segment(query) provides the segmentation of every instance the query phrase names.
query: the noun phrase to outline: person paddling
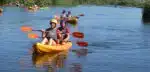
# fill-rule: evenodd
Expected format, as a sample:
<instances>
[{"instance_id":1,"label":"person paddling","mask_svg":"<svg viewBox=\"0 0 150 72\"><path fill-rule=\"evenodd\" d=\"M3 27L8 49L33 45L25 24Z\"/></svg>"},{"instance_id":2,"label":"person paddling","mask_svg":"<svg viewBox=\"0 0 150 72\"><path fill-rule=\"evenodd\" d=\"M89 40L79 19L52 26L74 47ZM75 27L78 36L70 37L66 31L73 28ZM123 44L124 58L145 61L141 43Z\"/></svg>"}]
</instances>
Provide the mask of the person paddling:
<instances>
[{"instance_id":1,"label":"person paddling","mask_svg":"<svg viewBox=\"0 0 150 72\"><path fill-rule=\"evenodd\" d=\"M48 43L48 45L56 45L58 43L57 40L57 33L56 32L57 28L56 27L58 23L56 19L52 19L51 21L50 19L50 24L51 26L44 31L45 30L40 30L42 31L42 35L43 39L41 43L44 44Z\"/></svg>"},{"instance_id":2,"label":"person paddling","mask_svg":"<svg viewBox=\"0 0 150 72\"><path fill-rule=\"evenodd\" d=\"M60 21L60 26L57 30L57 34L58 38L60 44L65 44L65 42L69 41L70 37L70 31L66 24L64 20Z\"/></svg>"}]
</instances>

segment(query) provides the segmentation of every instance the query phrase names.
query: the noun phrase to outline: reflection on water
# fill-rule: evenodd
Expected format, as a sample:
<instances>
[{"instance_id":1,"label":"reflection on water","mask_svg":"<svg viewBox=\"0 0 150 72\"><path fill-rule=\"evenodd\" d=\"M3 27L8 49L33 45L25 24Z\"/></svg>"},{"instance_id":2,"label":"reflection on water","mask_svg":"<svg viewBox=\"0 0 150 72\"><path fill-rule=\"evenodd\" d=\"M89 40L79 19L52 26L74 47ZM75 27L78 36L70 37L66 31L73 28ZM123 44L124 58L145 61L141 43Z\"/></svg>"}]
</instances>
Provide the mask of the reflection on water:
<instances>
[{"instance_id":1,"label":"reflection on water","mask_svg":"<svg viewBox=\"0 0 150 72\"><path fill-rule=\"evenodd\" d=\"M64 66L65 61L67 57L68 53L66 50L65 52L61 52L57 54L37 54L33 53L32 57L33 65L37 68L43 68L47 70L49 71L47 72L56 72L57 68L63 68Z\"/></svg>"},{"instance_id":2,"label":"reflection on water","mask_svg":"<svg viewBox=\"0 0 150 72\"><path fill-rule=\"evenodd\" d=\"M82 72L82 65L79 63L72 63L72 67L70 68L70 72Z\"/></svg>"},{"instance_id":3,"label":"reflection on water","mask_svg":"<svg viewBox=\"0 0 150 72\"><path fill-rule=\"evenodd\" d=\"M81 64L83 63L77 62L68 62L69 57L68 55L69 51L66 51L58 53L52 54L53 53L49 54L48 53L42 54L38 54L31 52L33 50L31 49L30 48L29 52L31 55L32 56L26 55L28 56L23 57L20 59L21 69L22 72L26 72L26 70L31 69L30 72L39 72L39 71L42 72L59 72L57 71L64 72L82 72L83 65ZM72 50L72 52L76 54L76 56L80 57L81 58L78 59L82 59L81 56L82 57L87 56L88 52L88 49L86 48L82 48L80 49ZM62 69L66 70L64 71L60 70ZM33 68L33 71L32 70Z\"/></svg>"},{"instance_id":4,"label":"reflection on water","mask_svg":"<svg viewBox=\"0 0 150 72\"><path fill-rule=\"evenodd\" d=\"M75 52L78 57L85 56L87 56L88 52L88 49L86 48L80 48L82 49L72 50L72 52Z\"/></svg>"}]
</instances>

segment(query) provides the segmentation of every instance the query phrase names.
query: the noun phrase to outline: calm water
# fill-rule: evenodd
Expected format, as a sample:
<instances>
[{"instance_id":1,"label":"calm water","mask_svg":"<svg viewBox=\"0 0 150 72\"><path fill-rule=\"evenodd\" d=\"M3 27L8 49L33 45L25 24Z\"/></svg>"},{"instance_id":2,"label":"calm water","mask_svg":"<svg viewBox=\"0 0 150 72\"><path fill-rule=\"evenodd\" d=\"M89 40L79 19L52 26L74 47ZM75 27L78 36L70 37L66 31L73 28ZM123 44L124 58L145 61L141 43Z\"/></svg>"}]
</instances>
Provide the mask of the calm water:
<instances>
[{"instance_id":1,"label":"calm water","mask_svg":"<svg viewBox=\"0 0 150 72\"><path fill-rule=\"evenodd\" d=\"M0 56L0 72L53 72L53 70L57 72L112 72L146 72L150 71L150 25L144 25L141 21L141 14L142 10L138 8L120 7L116 8L112 7L94 6L79 6L77 7L64 8L62 7L52 7L46 10L41 10L35 13L27 12L23 8L11 7L4 7L4 14L0 18L0 49L1 47ZM80 17L79 22L78 30L85 33L85 37L84 40L89 42L89 45L87 55L82 54L84 50L77 52L72 52L67 53L66 60L63 60L64 54L57 55L53 55L37 56L33 57L37 60L32 59L32 54L30 54L30 50L32 47L33 43L40 41L42 39L31 39L27 38L27 34L20 31L20 27L23 25L27 25L31 26L35 29L46 29L49 25L48 23L53 14L59 14L62 9L72 10L73 16L84 12L85 16L84 17ZM49 64L44 66L43 68L36 68L35 62L37 64L43 61L49 61ZM72 49L78 49L82 48L73 44ZM72 38L71 39L74 43L76 39ZM61 63L64 64L64 66L61 66ZM77 71L72 71L76 69L77 67ZM35 32L38 33L40 36L40 32ZM57 66L59 68L56 68L56 64ZM74 30L74 28L71 29Z\"/></svg>"}]
</instances>

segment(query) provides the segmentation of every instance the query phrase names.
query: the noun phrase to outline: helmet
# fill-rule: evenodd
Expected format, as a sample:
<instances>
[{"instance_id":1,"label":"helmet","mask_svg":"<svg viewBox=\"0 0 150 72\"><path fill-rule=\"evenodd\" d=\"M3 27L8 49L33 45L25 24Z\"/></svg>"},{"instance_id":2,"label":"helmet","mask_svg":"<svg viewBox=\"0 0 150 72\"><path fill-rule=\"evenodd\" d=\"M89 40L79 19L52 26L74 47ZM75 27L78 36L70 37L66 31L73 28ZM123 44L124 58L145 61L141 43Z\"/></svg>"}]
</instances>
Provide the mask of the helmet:
<instances>
[{"instance_id":1,"label":"helmet","mask_svg":"<svg viewBox=\"0 0 150 72\"><path fill-rule=\"evenodd\" d=\"M58 23L56 19L52 19L49 21L57 24Z\"/></svg>"}]
</instances>

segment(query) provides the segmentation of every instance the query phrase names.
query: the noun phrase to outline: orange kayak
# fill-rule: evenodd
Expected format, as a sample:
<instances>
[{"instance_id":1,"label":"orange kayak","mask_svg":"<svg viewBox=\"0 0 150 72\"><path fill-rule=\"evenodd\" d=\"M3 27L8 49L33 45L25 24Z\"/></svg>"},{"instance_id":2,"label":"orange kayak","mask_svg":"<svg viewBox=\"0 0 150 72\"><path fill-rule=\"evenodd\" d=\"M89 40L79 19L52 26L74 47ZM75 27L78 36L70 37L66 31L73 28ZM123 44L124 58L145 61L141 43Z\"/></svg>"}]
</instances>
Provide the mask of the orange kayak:
<instances>
[{"instance_id":1,"label":"orange kayak","mask_svg":"<svg viewBox=\"0 0 150 72\"><path fill-rule=\"evenodd\" d=\"M59 44L59 45L52 46L48 45L44 45L40 43L36 43L34 46L34 51L37 53L54 53L68 50L72 47L72 42L67 42L66 44L62 45Z\"/></svg>"}]
</instances>

